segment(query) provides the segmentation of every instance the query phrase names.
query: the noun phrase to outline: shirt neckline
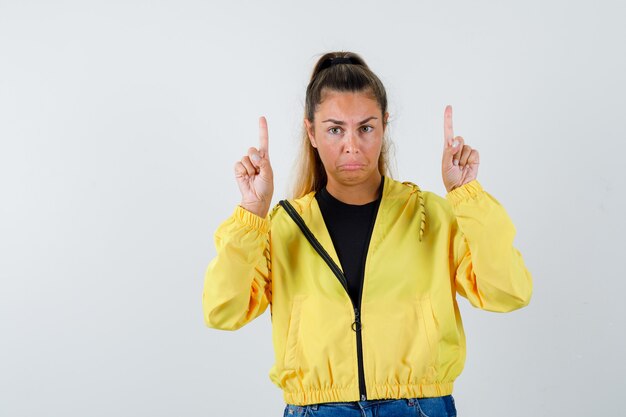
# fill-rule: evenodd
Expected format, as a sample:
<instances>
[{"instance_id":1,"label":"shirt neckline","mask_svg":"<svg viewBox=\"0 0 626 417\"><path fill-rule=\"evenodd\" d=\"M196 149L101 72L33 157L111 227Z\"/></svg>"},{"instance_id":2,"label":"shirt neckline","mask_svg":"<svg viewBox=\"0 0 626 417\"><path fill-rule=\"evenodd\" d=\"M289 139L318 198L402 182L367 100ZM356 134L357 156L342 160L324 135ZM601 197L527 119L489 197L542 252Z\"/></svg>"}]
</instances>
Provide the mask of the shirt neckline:
<instances>
[{"instance_id":1,"label":"shirt neckline","mask_svg":"<svg viewBox=\"0 0 626 417\"><path fill-rule=\"evenodd\" d=\"M377 204L381 201L384 187L385 177L381 175L381 181L377 192L378 196L375 200L364 204L351 204L343 202L339 200L328 192L325 185L319 192L319 196L325 200L330 203L348 208L358 209L359 208L367 208Z\"/></svg>"}]
</instances>

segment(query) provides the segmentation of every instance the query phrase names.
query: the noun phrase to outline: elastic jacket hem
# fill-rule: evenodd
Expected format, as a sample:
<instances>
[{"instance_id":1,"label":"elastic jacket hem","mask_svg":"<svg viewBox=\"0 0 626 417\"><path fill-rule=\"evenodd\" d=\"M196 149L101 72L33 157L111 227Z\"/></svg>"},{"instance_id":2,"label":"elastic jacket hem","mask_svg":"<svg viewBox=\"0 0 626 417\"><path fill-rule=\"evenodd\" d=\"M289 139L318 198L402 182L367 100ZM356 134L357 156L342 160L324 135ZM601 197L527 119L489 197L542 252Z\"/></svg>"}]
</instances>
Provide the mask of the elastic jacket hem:
<instances>
[{"instance_id":1,"label":"elastic jacket hem","mask_svg":"<svg viewBox=\"0 0 626 417\"><path fill-rule=\"evenodd\" d=\"M391 384L368 386L368 400L414 398L435 397L451 395L453 390L453 382L446 382L448 383L407 385L401 384ZM286 403L301 406L320 403L331 402L342 402L359 401L359 387L356 385L352 387L342 388L332 388L320 390L301 390L293 392L284 391L284 399Z\"/></svg>"}]
</instances>

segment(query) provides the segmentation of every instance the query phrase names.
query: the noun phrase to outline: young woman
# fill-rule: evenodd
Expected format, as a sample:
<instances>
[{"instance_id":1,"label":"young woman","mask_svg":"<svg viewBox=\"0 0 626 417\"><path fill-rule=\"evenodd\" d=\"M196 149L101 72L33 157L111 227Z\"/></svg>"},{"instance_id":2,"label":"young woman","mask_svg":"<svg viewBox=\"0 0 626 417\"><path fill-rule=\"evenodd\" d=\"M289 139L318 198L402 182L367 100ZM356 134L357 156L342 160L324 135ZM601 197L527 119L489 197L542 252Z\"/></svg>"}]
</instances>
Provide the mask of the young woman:
<instances>
[{"instance_id":1,"label":"young woman","mask_svg":"<svg viewBox=\"0 0 626 417\"><path fill-rule=\"evenodd\" d=\"M252 148L235 166L235 176L242 195L241 203L215 233L217 255L207 267L203 296L204 321L211 328L236 330L271 308L275 362L269 378L284 391L285 416L456 416L452 393L454 381L464 366L466 342L455 294L465 296L472 305L488 311L507 312L529 304L533 284L520 253L513 246L515 228L503 207L476 181L480 155L453 132L451 106L445 107L442 176L447 193L444 199L409 182L398 182L388 176L385 132L388 118L386 93L381 81L355 53L337 52L323 55L316 65L306 92L304 131L295 198L282 201L270 211L273 183L266 119L260 118L260 148Z\"/></svg>"}]
</instances>

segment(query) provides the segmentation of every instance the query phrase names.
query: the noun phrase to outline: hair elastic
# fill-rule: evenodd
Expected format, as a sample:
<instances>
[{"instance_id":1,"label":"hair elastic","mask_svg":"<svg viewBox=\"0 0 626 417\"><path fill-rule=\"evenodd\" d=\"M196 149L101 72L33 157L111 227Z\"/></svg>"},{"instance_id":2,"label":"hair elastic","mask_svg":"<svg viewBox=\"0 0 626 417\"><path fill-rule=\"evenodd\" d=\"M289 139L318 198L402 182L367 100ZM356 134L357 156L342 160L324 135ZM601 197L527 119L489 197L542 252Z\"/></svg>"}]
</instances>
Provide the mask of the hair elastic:
<instances>
[{"instance_id":1,"label":"hair elastic","mask_svg":"<svg viewBox=\"0 0 626 417\"><path fill-rule=\"evenodd\" d=\"M322 70L335 65L344 64L355 64L357 63L351 59L353 58L345 57L336 57L334 58L330 58L324 61L320 67L320 70Z\"/></svg>"}]
</instances>

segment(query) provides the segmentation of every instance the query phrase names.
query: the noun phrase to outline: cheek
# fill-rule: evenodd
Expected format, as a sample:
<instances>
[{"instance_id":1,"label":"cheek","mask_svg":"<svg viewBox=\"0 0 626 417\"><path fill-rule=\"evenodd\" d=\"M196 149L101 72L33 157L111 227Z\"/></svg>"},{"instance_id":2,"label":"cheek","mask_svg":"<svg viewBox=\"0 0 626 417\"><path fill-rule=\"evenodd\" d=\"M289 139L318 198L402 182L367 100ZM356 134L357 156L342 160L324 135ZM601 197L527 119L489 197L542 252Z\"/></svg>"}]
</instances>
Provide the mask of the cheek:
<instances>
[{"instance_id":1,"label":"cheek","mask_svg":"<svg viewBox=\"0 0 626 417\"><path fill-rule=\"evenodd\" d=\"M326 147L318 147L318 151L321 161L325 168L329 168L335 165L335 162L337 158L336 153Z\"/></svg>"},{"instance_id":2,"label":"cheek","mask_svg":"<svg viewBox=\"0 0 626 417\"><path fill-rule=\"evenodd\" d=\"M319 153L322 160L328 160L333 158L341 152L341 144L337 141L328 140L326 137L322 140L317 142L318 147L317 148Z\"/></svg>"},{"instance_id":3,"label":"cheek","mask_svg":"<svg viewBox=\"0 0 626 417\"><path fill-rule=\"evenodd\" d=\"M382 138L377 140L372 141L368 141L363 144L362 149L363 153L365 153L372 159L377 159L379 154L380 154L382 147Z\"/></svg>"}]
</instances>

